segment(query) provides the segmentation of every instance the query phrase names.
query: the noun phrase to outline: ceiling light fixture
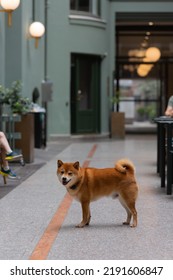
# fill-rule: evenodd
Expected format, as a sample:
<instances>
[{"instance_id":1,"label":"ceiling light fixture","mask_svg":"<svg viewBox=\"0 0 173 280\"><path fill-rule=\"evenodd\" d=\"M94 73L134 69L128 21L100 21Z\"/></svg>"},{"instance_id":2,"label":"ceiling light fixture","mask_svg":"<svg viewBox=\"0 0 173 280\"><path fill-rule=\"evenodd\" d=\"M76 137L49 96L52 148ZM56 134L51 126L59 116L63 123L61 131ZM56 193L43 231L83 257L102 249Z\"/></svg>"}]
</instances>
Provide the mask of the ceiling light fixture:
<instances>
[{"instance_id":1,"label":"ceiling light fixture","mask_svg":"<svg viewBox=\"0 0 173 280\"><path fill-rule=\"evenodd\" d=\"M140 65L137 69L137 73L140 77L144 77L148 75L148 70L142 67L142 65Z\"/></svg>"},{"instance_id":2,"label":"ceiling light fixture","mask_svg":"<svg viewBox=\"0 0 173 280\"><path fill-rule=\"evenodd\" d=\"M161 53L159 49L155 47L151 47L147 49L145 55L147 59L153 62L155 62L160 59Z\"/></svg>"}]
</instances>

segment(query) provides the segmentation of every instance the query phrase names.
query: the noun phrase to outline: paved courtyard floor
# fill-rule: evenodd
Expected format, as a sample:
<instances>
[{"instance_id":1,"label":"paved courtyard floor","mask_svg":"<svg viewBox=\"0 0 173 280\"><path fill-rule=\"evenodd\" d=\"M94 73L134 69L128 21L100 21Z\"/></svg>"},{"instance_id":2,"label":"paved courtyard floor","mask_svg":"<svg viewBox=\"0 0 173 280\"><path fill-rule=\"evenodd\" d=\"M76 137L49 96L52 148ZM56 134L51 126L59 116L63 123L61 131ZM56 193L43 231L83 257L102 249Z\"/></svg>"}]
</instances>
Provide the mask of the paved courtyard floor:
<instances>
[{"instance_id":1,"label":"paved courtyard floor","mask_svg":"<svg viewBox=\"0 0 173 280\"><path fill-rule=\"evenodd\" d=\"M156 172L156 135L127 135L125 140L101 139L94 138L90 139L72 139L68 142L48 143L47 151L36 151L36 162L39 166L23 180L18 183L12 190L2 196L0 200L0 260L26 260L33 259L56 260L110 260L131 260L138 259L173 260L173 240L172 236L173 228L173 195L167 196L165 189L160 189L160 179ZM136 175L140 190L137 202L138 220L138 228L132 228L121 225L127 215L117 199L104 198L91 204L92 219L89 227L79 229L74 227L81 219L81 210L80 205L77 201L73 201L66 193L64 188L58 181L56 174L57 159L68 161L80 160L81 166L84 162L91 166L100 168L107 167L112 167L117 160L126 157L131 159L136 167ZM5 187L0 180L0 190ZM10 188L10 181L5 188Z\"/></svg>"}]
</instances>

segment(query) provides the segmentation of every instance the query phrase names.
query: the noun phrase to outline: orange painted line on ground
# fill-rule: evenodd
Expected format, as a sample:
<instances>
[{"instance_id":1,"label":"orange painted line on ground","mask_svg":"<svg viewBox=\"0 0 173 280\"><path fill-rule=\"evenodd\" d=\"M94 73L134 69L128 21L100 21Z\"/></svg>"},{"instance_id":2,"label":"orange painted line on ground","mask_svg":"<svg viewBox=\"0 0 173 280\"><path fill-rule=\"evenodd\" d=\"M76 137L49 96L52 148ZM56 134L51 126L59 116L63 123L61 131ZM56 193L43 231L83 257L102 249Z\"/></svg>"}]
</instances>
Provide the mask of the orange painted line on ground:
<instances>
[{"instance_id":1,"label":"orange painted line on ground","mask_svg":"<svg viewBox=\"0 0 173 280\"><path fill-rule=\"evenodd\" d=\"M88 158L92 158L96 150L98 145L96 144L94 144L88 155Z\"/></svg>"},{"instance_id":2,"label":"orange painted line on ground","mask_svg":"<svg viewBox=\"0 0 173 280\"><path fill-rule=\"evenodd\" d=\"M72 198L67 192L66 194L55 214L49 224L43 235L32 253L32 254L29 259L32 260L42 260L46 259L46 258L61 227L69 209L72 202Z\"/></svg>"},{"instance_id":3,"label":"orange painted line on ground","mask_svg":"<svg viewBox=\"0 0 173 280\"><path fill-rule=\"evenodd\" d=\"M86 160L83 164L82 167L85 168L89 166L90 160Z\"/></svg>"},{"instance_id":4,"label":"orange painted line on ground","mask_svg":"<svg viewBox=\"0 0 173 280\"><path fill-rule=\"evenodd\" d=\"M67 192L53 217L38 243L29 258L29 260L45 260L47 257L56 238L62 225L70 207L73 199ZM90 151L88 155L89 158L91 158L95 152L98 145L94 145ZM82 167L88 167L90 162L91 161L87 160L83 163Z\"/></svg>"}]
</instances>

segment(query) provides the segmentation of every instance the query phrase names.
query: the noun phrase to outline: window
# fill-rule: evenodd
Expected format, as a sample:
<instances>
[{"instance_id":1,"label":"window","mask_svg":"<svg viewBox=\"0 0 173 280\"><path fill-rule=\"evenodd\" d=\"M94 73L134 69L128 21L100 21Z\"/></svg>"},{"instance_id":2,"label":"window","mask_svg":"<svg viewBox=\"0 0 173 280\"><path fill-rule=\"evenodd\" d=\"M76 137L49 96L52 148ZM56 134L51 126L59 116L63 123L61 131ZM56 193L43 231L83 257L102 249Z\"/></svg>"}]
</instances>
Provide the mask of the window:
<instances>
[{"instance_id":1,"label":"window","mask_svg":"<svg viewBox=\"0 0 173 280\"><path fill-rule=\"evenodd\" d=\"M100 14L100 0L70 0L70 10L73 11L83 13L91 14L95 16L99 16Z\"/></svg>"}]
</instances>

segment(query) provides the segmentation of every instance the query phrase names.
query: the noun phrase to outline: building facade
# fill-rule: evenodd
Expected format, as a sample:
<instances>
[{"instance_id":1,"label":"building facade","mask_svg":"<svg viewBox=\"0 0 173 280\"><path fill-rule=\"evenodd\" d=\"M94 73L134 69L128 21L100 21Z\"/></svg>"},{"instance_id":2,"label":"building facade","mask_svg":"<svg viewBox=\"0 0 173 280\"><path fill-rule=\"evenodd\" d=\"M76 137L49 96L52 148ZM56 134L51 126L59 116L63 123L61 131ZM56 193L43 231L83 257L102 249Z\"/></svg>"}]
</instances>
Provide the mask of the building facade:
<instances>
[{"instance_id":1,"label":"building facade","mask_svg":"<svg viewBox=\"0 0 173 280\"><path fill-rule=\"evenodd\" d=\"M47 131L48 139L56 139L56 137L90 133L104 135L109 135L109 124L110 112L112 108L111 98L114 93L114 82L117 69L116 56L117 55L116 24L118 15L136 14L145 13L145 15L150 14L173 13L173 1L142 1L90 0L86 1L74 0L43 0L22 0L19 7L13 13L11 28L7 26L5 13L0 15L0 84L8 86L15 80L21 80L23 84L23 95L32 99L32 94L35 87L39 89L40 93L39 103L47 108ZM39 21L45 24L46 32L44 36L40 39L38 48L34 48L34 41L30 36L28 32L29 26L32 21ZM48 98L48 102L42 97L42 85L44 81L49 82L53 84L53 90L52 97Z\"/></svg>"}]
</instances>

